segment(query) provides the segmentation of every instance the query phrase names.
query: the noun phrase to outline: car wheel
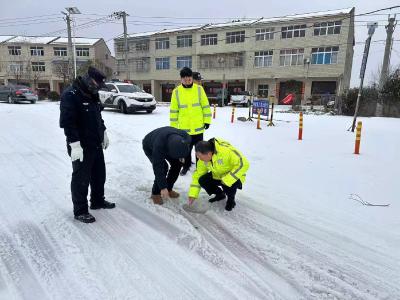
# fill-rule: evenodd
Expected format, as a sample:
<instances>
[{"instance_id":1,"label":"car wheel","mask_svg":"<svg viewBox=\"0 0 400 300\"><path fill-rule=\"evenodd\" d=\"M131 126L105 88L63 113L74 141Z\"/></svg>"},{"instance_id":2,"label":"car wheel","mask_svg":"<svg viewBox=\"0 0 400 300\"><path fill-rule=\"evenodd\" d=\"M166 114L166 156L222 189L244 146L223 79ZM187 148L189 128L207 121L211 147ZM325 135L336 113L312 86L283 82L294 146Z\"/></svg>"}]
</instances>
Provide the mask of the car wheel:
<instances>
[{"instance_id":1,"label":"car wheel","mask_svg":"<svg viewBox=\"0 0 400 300\"><path fill-rule=\"evenodd\" d=\"M147 110L146 112L149 114L153 112L153 110Z\"/></svg>"},{"instance_id":2,"label":"car wheel","mask_svg":"<svg viewBox=\"0 0 400 300\"><path fill-rule=\"evenodd\" d=\"M35 104L36 102L37 101L33 100L29 102L32 104Z\"/></svg>"},{"instance_id":3,"label":"car wheel","mask_svg":"<svg viewBox=\"0 0 400 300\"><path fill-rule=\"evenodd\" d=\"M125 102L124 101L120 101L119 104L119 109L121 113L126 114L127 114L127 107Z\"/></svg>"},{"instance_id":4,"label":"car wheel","mask_svg":"<svg viewBox=\"0 0 400 300\"><path fill-rule=\"evenodd\" d=\"M9 94L8 99L8 103L11 104L15 103L11 96Z\"/></svg>"}]
</instances>

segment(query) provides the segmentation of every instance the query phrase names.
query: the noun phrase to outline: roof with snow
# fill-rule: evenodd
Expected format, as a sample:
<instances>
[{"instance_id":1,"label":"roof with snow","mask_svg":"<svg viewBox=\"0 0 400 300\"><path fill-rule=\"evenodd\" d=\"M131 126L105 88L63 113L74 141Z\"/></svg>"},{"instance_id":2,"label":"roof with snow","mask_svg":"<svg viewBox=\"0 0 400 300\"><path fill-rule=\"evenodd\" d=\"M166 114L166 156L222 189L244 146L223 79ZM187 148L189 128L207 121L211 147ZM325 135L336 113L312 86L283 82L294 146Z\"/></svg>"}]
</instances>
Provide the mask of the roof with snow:
<instances>
[{"instance_id":1,"label":"roof with snow","mask_svg":"<svg viewBox=\"0 0 400 300\"><path fill-rule=\"evenodd\" d=\"M8 41L8 40L13 38L15 36L0 36L0 43L2 43Z\"/></svg>"},{"instance_id":2,"label":"roof with snow","mask_svg":"<svg viewBox=\"0 0 400 300\"><path fill-rule=\"evenodd\" d=\"M68 44L68 38L64 37L52 36L47 37L39 36L0 36L0 43L16 43L39 44L59 44L57 45L64 44ZM102 39L100 38L91 38L75 37L75 45L85 45L92 46Z\"/></svg>"},{"instance_id":3,"label":"roof with snow","mask_svg":"<svg viewBox=\"0 0 400 300\"><path fill-rule=\"evenodd\" d=\"M86 38L76 37L75 40L75 44L78 45L93 45L102 39L98 38ZM50 43L51 44L67 44L68 42L68 38L62 37L60 37Z\"/></svg>"},{"instance_id":4,"label":"roof with snow","mask_svg":"<svg viewBox=\"0 0 400 300\"><path fill-rule=\"evenodd\" d=\"M214 29L230 27L247 26L251 26L257 24L291 21L313 18L342 15L350 14L354 7L349 8L334 10L301 14L294 14L285 16L269 18L260 18L241 20L229 22L214 24L205 24L194 26L188 27L184 27L172 29L164 29L156 31L129 34L129 38L135 38L152 36L158 34L178 32L197 30ZM122 37L118 37L118 39Z\"/></svg>"}]
</instances>

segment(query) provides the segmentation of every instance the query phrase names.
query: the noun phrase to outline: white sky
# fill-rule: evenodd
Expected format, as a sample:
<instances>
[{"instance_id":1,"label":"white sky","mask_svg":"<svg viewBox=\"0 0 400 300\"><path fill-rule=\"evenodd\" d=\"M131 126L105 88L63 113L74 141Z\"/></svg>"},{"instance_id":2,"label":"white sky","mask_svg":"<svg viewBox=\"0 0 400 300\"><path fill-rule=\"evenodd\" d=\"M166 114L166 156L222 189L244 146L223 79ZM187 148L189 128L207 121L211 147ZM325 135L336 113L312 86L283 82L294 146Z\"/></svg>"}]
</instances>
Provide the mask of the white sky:
<instances>
[{"instance_id":1,"label":"white sky","mask_svg":"<svg viewBox=\"0 0 400 300\"><path fill-rule=\"evenodd\" d=\"M356 14L393 6L400 5L400 1L390 1L386 0L376 1L371 0L355 1L349 1L339 0L330 2L310 0L301 4L297 1L290 0L269 2L260 0L239 1L235 0L212 1L208 0L188 2L174 0L164 1L141 1L101 0L69 1L59 0L55 2L48 0L35 1L27 0L19 0L15 1L8 1L6 5L2 5L0 13L0 35L43 35L48 34L66 36L66 26L62 18L61 12L66 7L77 6L83 14L77 17L77 25L86 23L110 14L116 11L126 11L130 16L128 20L128 33L151 31L157 29L181 27L194 24L214 23L247 17L271 17L352 7L356 7ZM101 24L95 23L90 23L84 28L77 30L76 36L91 37L101 37L105 39L113 53L113 38L123 32L122 21L114 21ZM372 40L385 40L386 36L385 25L386 25L389 11L385 11L368 17L364 16L356 17L356 42L364 42L367 36L366 23L357 21L378 21L379 25ZM378 73L378 69L383 60L384 42L374 42L371 46L365 81L368 85ZM351 86L359 86L359 73L364 45L358 43L355 48ZM390 65L395 66L400 65L400 29L396 28L394 34L394 42ZM400 14L400 7L391 12ZM160 18L142 18L146 16L159 17ZM175 19L177 18L200 18L198 19ZM51 33L58 30L63 30L57 33Z\"/></svg>"}]
</instances>

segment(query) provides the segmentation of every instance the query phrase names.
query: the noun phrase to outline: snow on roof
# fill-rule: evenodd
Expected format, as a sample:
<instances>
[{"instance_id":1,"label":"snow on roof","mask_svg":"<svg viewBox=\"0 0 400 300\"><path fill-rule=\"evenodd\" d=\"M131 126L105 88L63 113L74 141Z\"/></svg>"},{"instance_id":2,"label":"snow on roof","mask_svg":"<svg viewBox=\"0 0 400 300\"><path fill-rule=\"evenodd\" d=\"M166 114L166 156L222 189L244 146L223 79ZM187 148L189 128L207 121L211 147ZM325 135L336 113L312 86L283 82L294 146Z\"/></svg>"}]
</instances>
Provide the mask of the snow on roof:
<instances>
[{"instance_id":1,"label":"snow on roof","mask_svg":"<svg viewBox=\"0 0 400 300\"><path fill-rule=\"evenodd\" d=\"M129 34L129 38L147 37L158 34L167 33L186 31L202 29L208 29L230 27L245 26L249 26L253 24L287 21L319 17L338 15L349 14L353 8L346 8L344 9L333 10L327 11L316 12L301 14L296 14L279 17L267 18L249 19L241 21L236 21L214 24L206 24L188 27L177 28L173 29L166 29L155 31ZM117 38L117 39L122 38L122 36Z\"/></svg>"},{"instance_id":2,"label":"snow on roof","mask_svg":"<svg viewBox=\"0 0 400 300\"><path fill-rule=\"evenodd\" d=\"M84 38L76 37L75 40L75 44L78 45L93 45L99 41L101 39L99 38ZM68 38L62 37L60 37L50 43L51 44L67 44L68 42Z\"/></svg>"},{"instance_id":3,"label":"snow on roof","mask_svg":"<svg viewBox=\"0 0 400 300\"><path fill-rule=\"evenodd\" d=\"M0 43L6 42L8 40L15 37L16 36L0 36Z\"/></svg>"},{"instance_id":4,"label":"snow on roof","mask_svg":"<svg viewBox=\"0 0 400 300\"><path fill-rule=\"evenodd\" d=\"M58 37L45 37L27 36L15 36L15 37L7 41L9 43L20 43L39 44L46 44L57 38Z\"/></svg>"}]
</instances>

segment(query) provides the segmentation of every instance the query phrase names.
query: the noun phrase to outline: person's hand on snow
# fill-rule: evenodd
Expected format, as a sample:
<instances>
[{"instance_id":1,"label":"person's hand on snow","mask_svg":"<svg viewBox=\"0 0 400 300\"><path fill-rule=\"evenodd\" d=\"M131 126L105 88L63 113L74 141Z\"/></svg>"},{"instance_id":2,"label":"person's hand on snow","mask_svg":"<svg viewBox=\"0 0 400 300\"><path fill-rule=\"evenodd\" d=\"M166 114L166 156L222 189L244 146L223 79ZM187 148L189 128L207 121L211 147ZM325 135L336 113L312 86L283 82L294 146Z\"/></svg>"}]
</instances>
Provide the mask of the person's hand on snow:
<instances>
[{"instance_id":1,"label":"person's hand on snow","mask_svg":"<svg viewBox=\"0 0 400 300\"><path fill-rule=\"evenodd\" d=\"M209 129L210 125L211 124L205 123L204 126L205 130Z\"/></svg>"},{"instance_id":2,"label":"person's hand on snow","mask_svg":"<svg viewBox=\"0 0 400 300\"><path fill-rule=\"evenodd\" d=\"M104 131L104 135L102 145L103 149L107 149L109 145L109 139L106 131Z\"/></svg>"},{"instance_id":3,"label":"person's hand on snow","mask_svg":"<svg viewBox=\"0 0 400 300\"><path fill-rule=\"evenodd\" d=\"M188 201L188 205L190 205L190 206L194 203L195 199L196 198L189 197Z\"/></svg>"},{"instance_id":4,"label":"person's hand on snow","mask_svg":"<svg viewBox=\"0 0 400 300\"><path fill-rule=\"evenodd\" d=\"M76 141L78 142L70 143L71 151L71 161L73 162L77 160L80 160L81 163L83 160L83 150L81 146L80 141Z\"/></svg>"},{"instance_id":5,"label":"person's hand on snow","mask_svg":"<svg viewBox=\"0 0 400 300\"><path fill-rule=\"evenodd\" d=\"M162 199L168 199L169 197L169 193L168 189L164 188L166 189L162 189L161 191L161 195Z\"/></svg>"}]
</instances>

